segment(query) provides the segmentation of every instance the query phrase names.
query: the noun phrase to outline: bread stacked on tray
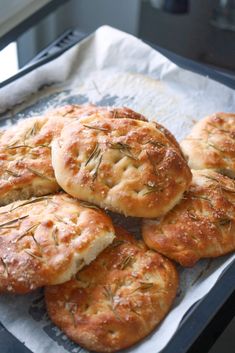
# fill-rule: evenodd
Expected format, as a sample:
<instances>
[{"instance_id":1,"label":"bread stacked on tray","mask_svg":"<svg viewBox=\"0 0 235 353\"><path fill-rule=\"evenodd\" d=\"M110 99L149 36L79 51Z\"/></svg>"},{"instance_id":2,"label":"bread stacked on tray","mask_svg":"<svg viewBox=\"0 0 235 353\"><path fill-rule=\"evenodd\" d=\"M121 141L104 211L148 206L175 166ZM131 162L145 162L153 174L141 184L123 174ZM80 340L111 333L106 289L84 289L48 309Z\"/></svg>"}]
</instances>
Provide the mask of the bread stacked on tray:
<instances>
[{"instance_id":1,"label":"bread stacked on tray","mask_svg":"<svg viewBox=\"0 0 235 353\"><path fill-rule=\"evenodd\" d=\"M100 352L113 352L130 346L149 334L167 314L175 298L178 285L178 276L174 264L167 257L185 266L192 266L199 258L219 256L235 249L235 185L233 180L216 172L225 170L228 175L234 175L235 144L234 140L235 128L233 115L220 114L199 123L188 139L181 144L192 168L200 169L191 172L176 140L163 126L146 120L143 116L127 108L108 108L89 105L62 107L42 117L30 118L1 133L0 140L0 191L1 199L0 216L0 291L22 294L46 285L45 296L49 316L71 339L88 349ZM127 216L143 218L142 232L144 241L137 239L125 230L114 226L111 219L101 208Z\"/></svg>"}]
</instances>

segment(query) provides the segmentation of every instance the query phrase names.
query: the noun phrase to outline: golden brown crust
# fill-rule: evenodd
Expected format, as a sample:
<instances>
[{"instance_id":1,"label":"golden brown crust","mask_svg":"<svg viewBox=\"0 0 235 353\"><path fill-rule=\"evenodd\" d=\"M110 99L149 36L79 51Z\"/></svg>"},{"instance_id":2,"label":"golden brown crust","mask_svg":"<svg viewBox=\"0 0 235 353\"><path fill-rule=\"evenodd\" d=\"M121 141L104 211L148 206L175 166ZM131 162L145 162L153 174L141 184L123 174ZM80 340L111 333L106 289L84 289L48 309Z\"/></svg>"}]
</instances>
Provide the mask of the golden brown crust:
<instances>
[{"instance_id":1,"label":"golden brown crust","mask_svg":"<svg viewBox=\"0 0 235 353\"><path fill-rule=\"evenodd\" d=\"M69 196L63 193L31 199L30 200L18 201L0 208L0 292L24 293L42 286L52 284L62 283L70 279L77 271L80 268L91 261L107 246L111 243L114 237L114 230L110 218L98 209L94 209L94 206L81 203Z\"/></svg>"},{"instance_id":2,"label":"golden brown crust","mask_svg":"<svg viewBox=\"0 0 235 353\"><path fill-rule=\"evenodd\" d=\"M235 182L231 179L213 171L207 170L202 170L198 171L193 171L193 180L189 190L184 195L183 200L166 215L162 218L157 220L144 220L142 231L144 240L149 247L161 253L185 266L193 266L200 258L215 257L222 255L235 250Z\"/></svg>"},{"instance_id":3,"label":"golden brown crust","mask_svg":"<svg viewBox=\"0 0 235 353\"><path fill-rule=\"evenodd\" d=\"M231 177L235 178L235 114L229 113L216 113L198 122L194 127L191 133L181 144L182 149L185 156L188 159L189 165L192 169L211 169Z\"/></svg>"},{"instance_id":4,"label":"golden brown crust","mask_svg":"<svg viewBox=\"0 0 235 353\"><path fill-rule=\"evenodd\" d=\"M180 154L178 146L170 134L166 134L166 130L158 124L146 122L141 119L133 119L134 111L131 118L127 118L114 110L113 117L109 116L112 112L104 113L102 109L88 117L73 122L63 129L60 137L52 145L52 161L57 181L66 192L80 199L94 203L104 208L130 216L141 217L156 217L169 211L181 198L183 193L187 188L191 180L191 173L185 161Z\"/></svg>"},{"instance_id":5,"label":"golden brown crust","mask_svg":"<svg viewBox=\"0 0 235 353\"><path fill-rule=\"evenodd\" d=\"M148 335L164 317L167 313L175 297L178 284L178 278L176 270L172 263L160 255L146 248L142 241L138 241L125 231L119 228L116 232L116 240L88 266L78 273L75 279L62 285L47 287L45 291L45 295L48 313L54 323L58 326L73 340L89 350L100 352L113 352L128 347Z\"/></svg>"},{"instance_id":6,"label":"golden brown crust","mask_svg":"<svg viewBox=\"0 0 235 353\"><path fill-rule=\"evenodd\" d=\"M25 199L34 196L44 195L58 191L60 187L55 180L54 173L51 163L51 143L53 139L59 135L62 128L73 118L77 118L85 115L94 110L94 106L89 106L67 105L45 114L44 116L29 118L2 132L0 139L0 206L19 199Z\"/></svg>"}]
</instances>

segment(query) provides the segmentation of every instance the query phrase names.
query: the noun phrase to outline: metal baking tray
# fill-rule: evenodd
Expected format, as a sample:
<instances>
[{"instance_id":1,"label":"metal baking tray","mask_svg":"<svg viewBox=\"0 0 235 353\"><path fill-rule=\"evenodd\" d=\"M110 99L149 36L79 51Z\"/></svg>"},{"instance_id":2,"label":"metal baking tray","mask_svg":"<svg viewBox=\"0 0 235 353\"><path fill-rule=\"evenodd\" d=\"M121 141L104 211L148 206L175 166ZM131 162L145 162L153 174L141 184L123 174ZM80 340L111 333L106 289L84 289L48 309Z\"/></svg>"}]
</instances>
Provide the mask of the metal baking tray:
<instances>
[{"instance_id":1,"label":"metal baking tray","mask_svg":"<svg viewBox=\"0 0 235 353\"><path fill-rule=\"evenodd\" d=\"M230 321L235 314L235 262L233 262L222 274L217 282L209 293L191 307L182 320L180 325L170 341L160 353L192 353L200 351L200 353L208 352L208 350ZM49 46L38 54L28 65L19 71L16 75L11 77L0 84L0 88L3 87L48 62L53 60L86 37L87 35L77 29L72 29L67 31ZM148 43L152 47L160 52L179 66L183 68L211 78L229 87L235 89L235 76L225 73L213 68L182 57L155 45ZM31 351L20 342L0 324L0 353L30 353Z\"/></svg>"}]
</instances>

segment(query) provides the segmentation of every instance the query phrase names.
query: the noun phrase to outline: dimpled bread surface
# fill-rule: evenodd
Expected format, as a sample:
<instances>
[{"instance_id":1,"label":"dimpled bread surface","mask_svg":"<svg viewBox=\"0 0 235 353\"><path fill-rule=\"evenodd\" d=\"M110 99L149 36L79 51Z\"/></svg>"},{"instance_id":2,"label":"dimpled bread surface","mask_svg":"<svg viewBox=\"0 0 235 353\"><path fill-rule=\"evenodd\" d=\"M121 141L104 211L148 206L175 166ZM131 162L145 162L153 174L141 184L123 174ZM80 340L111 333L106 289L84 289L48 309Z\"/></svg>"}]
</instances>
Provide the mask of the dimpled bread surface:
<instances>
[{"instance_id":1,"label":"dimpled bread surface","mask_svg":"<svg viewBox=\"0 0 235 353\"><path fill-rule=\"evenodd\" d=\"M58 191L60 188L55 179L53 169L51 163L51 143L53 139L59 135L65 124L72 120L88 114L96 108L92 106L67 105L56 109L43 115L25 119L17 124L7 129L0 132L0 205L4 205L17 200L29 198L32 196L40 196Z\"/></svg>"},{"instance_id":2,"label":"dimpled bread surface","mask_svg":"<svg viewBox=\"0 0 235 353\"><path fill-rule=\"evenodd\" d=\"M48 313L54 323L68 335L73 340L87 349L99 352L113 352L128 347L148 335L165 316L169 310L176 295L178 284L178 276L174 266L168 259L147 248L143 242L139 241L119 227L116 231L116 240L89 265L76 274L76 278L62 285L46 287L45 296Z\"/></svg>"},{"instance_id":3,"label":"dimpled bread surface","mask_svg":"<svg viewBox=\"0 0 235 353\"><path fill-rule=\"evenodd\" d=\"M233 178L235 177L235 114L229 113L216 113L203 119L196 124L187 138L182 141L181 145L184 155L188 160L189 166L193 169L211 169Z\"/></svg>"},{"instance_id":4,"label":"dimpled bread surface","mask_svg":"<svg viewBox=\"0 0 235 353\"><path fill-rule=\"evenodd\" d=\"M22 201L15 202L0 208L0 292L25 293L41 286L62 283L69 280L78 270L95 259L97 255L113 241L115 235L111 219L102 211L92 205L82 203L63 193L45 196Z\"/></svg>"},{"instance_id":5,"label":"dimpled bread surface","mask_svg":"<svg viewBox=\"0 0 235 353\"><path fill-rule=\"evenodd\" d=\"M198 171L194 170L192 183L189 189L184 195L183 200L177 205L167 214L163 217L156 220L144 220L142 231L144 240L149 247L180 263L182 266L192 266L201 258L211 258L223 255L235 250L235 181L214 171L208 170L202 170Z\"/></svg>"},{"instance_id":6,"label":"dimpled bread surface","mask_svg":"<svg viewBox=\"0 0 235 353\"><path fill-rule=\"evenodd\" d=\"M103 208L129 216L150 218L162 215L169 211L181 198L191 181L191 173L182 155L179 147L173 136L160 125L133 118L134 111L131 118L129 112L119 109L105 114L98 109L94 114L73 122L64 127L59 138L52 142L52 162L57 182L66 192L77 198L96 204Z\"/></svg>"}]
</instances>

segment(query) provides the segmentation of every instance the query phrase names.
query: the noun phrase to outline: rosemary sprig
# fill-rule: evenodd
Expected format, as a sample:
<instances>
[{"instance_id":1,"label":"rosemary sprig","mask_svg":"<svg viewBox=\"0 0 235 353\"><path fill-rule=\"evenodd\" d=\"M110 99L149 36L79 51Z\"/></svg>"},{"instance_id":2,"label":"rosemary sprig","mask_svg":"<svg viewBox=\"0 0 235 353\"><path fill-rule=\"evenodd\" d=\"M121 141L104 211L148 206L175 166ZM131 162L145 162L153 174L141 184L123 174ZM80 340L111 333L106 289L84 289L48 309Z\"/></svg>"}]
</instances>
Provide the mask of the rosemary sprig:
<instances>
[{"instance_id":1,"label":"rosemary sprig","mask_svg":"<svg viewBox=\"0 0 235 353\"><path fill-rule=\"evenodd\" d=\"M6 150L10 149L11 151L11 149L26 148L32 149L36 147L34 147L29 145L23 144L21 145L8 146L4 149L8 149Z\"/></svg>"},{"instance_id":2,"label":"rosemary sprig","mask_svg":"<svg viewBox=\"0 0 235 353\"><path fill-rule=\"evenodd\" d=\"M198 221L199 219L199 217L195 214L189 211L187 213L190 219L192 219L194 221Z\"/></svg>"},{"instance_id":3,"label":"rosemary sprig","mask_svg":"<svg viewBox=\"0 0 235 353\"><path fill-rule=\"evenodd\" d=\"M13 224L24 219L28 217L30 215L24 215L26 216L19 217L7 222L0 224L0 228L5 228L9 225Z\"/></svg>"},{"instance_id":4,"label":"rosemary sprig","mask_svg":"<svg viewBox=\"0 0 235 353\"><path fill-rule=\"evenodd\" d=\"M52 231L52 237L54 241L56 247L57 246L59 245L58 237L57 232L58 234L58 228L55 226Z\"/></svg>"},{"instance_id":5,"label":"rosemary sprig","mask_svg":"<svg viewBox=\"0 0 235 353\"><path fill-rule=\"evenodd\" d=\"M235 193L235 190L230 189L230 188L220 184L220 188L225 191L232 193Z\"/></svg>"},{"instance_id":6,"label":"rosemary sprig","mask_svg":"<svg viewBox=\"0 0 235 353\"><path fill-rule=\"evenodd\" d=\"M89 203L88 202L79 200L80 205L87 208L98 210L99 210L101 209L97 206Z\"/></svg>"},{"instance_id":7,"label":"rosemary sprig","mask_svg":"<svg viewBox=\"0 0 235 353\"><path fill-rule=\"evenodd\" d=\"M110 303L111 309L117 319L121 321L121 319L117 312L116 311L114 305L114 294L113 294L110 286L106 285L104 287L104 294L107 299Z\"/></svg>"},{"instance_id":8,"label":"rosemary sprig","mask_svg":"<svg viewBox=\"0 0 235 353\"><path fill-rule=\"evenodd\" d=\"M202 176L208 179L216 182L219 183L219 181L217 179L210 176L205 175L203 174Z\"/></svg>"},{"instance_id":9,"label":"rosemary sprig","mask_svg":"<svg viewBox=\"0 0 235 353\"><path fill-rule=\"evenodd\" d=\"M212 201L206 197L202 196L191 196L189 197L193 200L203 200L208 202L211 206L212 208L213 206ZM184 196L183 199L185 199Z\"/></svg>"},{"instance_id":10,"label":"rosemary sprig","mask_svg":"<svg viewBox=\"0 0 235 353\"><path fill-rule=\"evenodd\" d=\"M34 253L29 250L25 249L24 252L28 254L30 256L42 262L44 262L44 260L41 254L39 257L39 255L35 255Z\"/></svg>"},{"instance_id":11,"label":"rosemary sprig","mask_svg":"<svg viewBox=\"0 0 235 353\"><path fill-rule=\"evenodd\" d=\"M99 158L98 162L94 170L92 178L93 181L97 178L100 165L102 161L103 155L100 155Z\"/></svg>"},{"instance_id":12,"label":"rosemary sprig","mask_svg":"<svg viewBox=\"0 0 235 353\"><path fill-rule=\"evenodd\" d=\"M26 132L24 139L25 140L32 136L35 136L36 134L37 126L36 128L37 122L36 122L32 125L34 126L27 131L29 132Z\"/></svg>"},{"instance_id":13,"label":"rosemary sprig","mask_svg":"<svg viewBox=\"0 0 235 353\"><path fill-rule=\"evenodd\" d=\"M107 299L111 302L113 302L113 296L114 296L110 287L111 286L105 285L104 288L104 294Z\"/></svg>"},{"instance_id":14,"label":"rosemary sprig","mask_svg":"<svg viewBox=\"0 0 235 353\"><path fill-rule=\"evenodd\" d=\"M87 166L89 162L93 159L97 158L101 152L101 149L99 147L98 143L97 143L94 148L87 160L85 164L85 166Z\"/></svg>"},{"instance_id":15,"label":"rosemary sprig","mask_svg":"<svg viewBox=\"0 0 235 353\"><path fill-rule=\"evenodd\" d=\"M133 293L139 290L144 291L149 289L153 287L153 283L151 282L139 282L140 284L138 287L134 289L131 293Z\"/></svg>"},{"instance_id":16,"label":"rosemary sprig","mask_svg":"<svg viewBox=\"0 0 235 353\"><path fill-rule=\"evenodd\" d=\"M217 146L210 142L207 142L207 145L222 153L226 152L225 151L221 149Z\"/></svg>"},{"instance_id":17,"label":"rosemary sprig","mask_svg":"<svg viewBox=\"0 0 235 353\"><path fill-rule=\"evenodd\" d=\"M46 148L51 149L51 146L50 145L42 144L38 144L40 145L36 145L36 146L32 148L42 147Z\"/></svg>"},{"instance_id":18,"label":"rosemary sprig","mask_svg":"<svg viewBox=\"0 0 235 353\"><path fill-rule=\"evenodd\" d=\"M52 199L52 197L46 196L41 196L43 197L39 197L33 200L26 201L17 206L14 207L7 211L3 212L0 213L1 214L3 214L11 212L17 209L26 205L27 205L43 201L44 200Z\"/></svg>"},{"instance_id":19,"label":"rosemary sprig","mask_svg":"<svg viewBox=\"0 0 235 353\"><path fill-rule=\"evenodd\" d=\"M218 183L220 188L225 191L232 192L230 193L235 193L235 190L232 189L228 187L221 184L220 185L220 181L215 178L211 177L212 176L203 175L204 177L210 180L214 181ZM235 189L235 184L234 187Z\"/></svg>"},{"instance_id":20,"label":"rosemary sprig","mask_svg":"<svg viewBox=\"0 0 235 353\"><path fill-rule=\"evenodd\" d=\"M200 271L200 272L196 277L191 284L192 287L209 269L212 263L212 259L211 259L209 260L208 261L208 262L205 268Z\"/></svg>"},{"instance_id":21,"label":"rosemary sprig","mask_svg":"<svg viewBox=\"0 0 235 353\"><path fill-rule=\"evenodd\" d=\"M6 169L5 172L6 173L12 176L17 177L18 177L22 176L10 170Z\"/></svg>"},{"instance_id":22,"label":"rosemary sprig","mask_svg":"<svg viewBox=\"0 0 235 353\"><path fill-rule=\"evenodd\" d=\"M5 276L6 274L7 278L9 276L8 267L6 263L5 262L1 256L0 259L0 260L3 266L4 270L2 274Z\"/></svg>"},{"instance_id":23,"label":"rosemary sprig","mask_svg":"<svg viewBox=\"0 0 235 353\"><path fill-rule=\"evenodd\" d=\"M218 221L219 225L223 226L232 224L231 223L231 219L227 218L225 218L220 220L219 219L219 223Z\"/></svg>"},{"instance_id":24,"label":"rosemary sprig","mask_svg":"<svg viewBox=\"0 0 235 353\"><path fill-rule=\"evenodd\" d=\"M55 217L58 221L67 225L68 225L68 223L60 217L57 215L55 215Z\"/></svg>"},{"instance_id":25,"label":"rosemary sprig","mask_svg":"<svg viewBox=\"0 0 235 353\"><path fill-rule=\"evenodd\" d=\"M53 181L55 180L51 178L47 176L46 176L43 174L29 167L26 168L32 173L40 177L49 181Z\"/></svg>"},{"instance_id":26,"label":"rosemary sprig","mask_svg":"<svg viewBox=\"0 0 235 353\"><path fill-rule=\"evenodd\" d=\"M26 236L32 236L32 234L30 234L32 230L39 226L40 223L38 223L30 227L22 234L16 239L16 243L17 242ZM35 242L35 239L34 240Z\"/></svg>"},{"instance_id":27,"label":"rosemary sprig","mask_svg":"<svg viewBox=\"0 0 235 353\"><path fill-rule=\"evenodd\" d=\"M110 131L108 129L100 127L87 125L85 124L82 125L85 127L91 129L102 131Z\"/></svg>"},{"instance_id":28,"label":"rosemary sprig","mask_svg":"<svg viewBox=\"0 0 235 353\"><path fill-rule=\"evenodd\" d=\"M153 283L151 282L140 282L139 290L140 289L141 290L145 290L149 289L153 287Z\"/></svg>"},{"instance_id":29,"label":"rosemary sprig","mask_svg":"<svg viewBox=\"0 0 235 353\"><path fill-rule=\"evenodd\" d=\"M222 129L216 126L211 123L208 123L208 125L209 125L215 129L221 132L229 134L232 139L234 139L234 134L233 136L234 133L228 130Z\"/></svg>"},{"instance_id":30,"label":"rosemary sprig","mask_svg":"<svg viewBox=\"0 0 235 353\"><path fill-rule=\"evenodd\" d=\"M120 269L123 270L130 265L133 261L133 256L129 255L128 256L124 258L124 259L119 266Z\"/></svg>"},{"instance_id":31,"label":"rosemary sprig","mask_svg":"<svg viewBox=\"0 0 235 353\"><path fill-rule=\"evenodd\" d=\"M110 143L110 148L113 149L118 150L126 156L132 159L137 160L139 159L135 157L131 152L131 147L127 144L122 142L118 142L116 143Z\"/></svg>"}]
</instances>

